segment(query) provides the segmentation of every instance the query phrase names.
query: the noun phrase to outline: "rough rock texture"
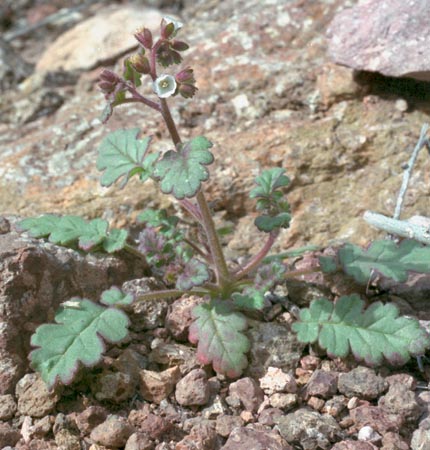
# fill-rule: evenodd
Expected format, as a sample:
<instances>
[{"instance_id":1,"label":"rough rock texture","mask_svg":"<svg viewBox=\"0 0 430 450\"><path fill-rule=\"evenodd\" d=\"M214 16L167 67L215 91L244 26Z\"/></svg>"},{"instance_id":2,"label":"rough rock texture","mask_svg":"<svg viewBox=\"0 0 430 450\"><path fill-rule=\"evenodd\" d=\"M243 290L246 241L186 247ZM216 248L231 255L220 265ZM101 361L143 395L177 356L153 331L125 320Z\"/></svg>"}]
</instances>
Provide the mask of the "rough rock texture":
<instances>
[{"instance_id":1,"label":"rough rock texture","mask_svg":"<svg viewBox=\"0 0 430 450\"><path fill-rule=\"evenodd\" d=\"M338 383L338 389L340 393L351 397L357 395L367 399L372 399L376 398L387 389L388 383L381 377L377 375L373 369L360 366L346 373L339 374Z\"/></svg>"},{"instance_id":2,"label":"rough rock texture","mask_svg":"<svg viewBox=\"0 0 430 450\"><path fill-rule=\"evenodd\" d=\"M371 0L360 2L352 7L347 8L336 15L329 29L329 55L337 63L361 70L379 72L385 75L398 77L403 76L430 81L430 57L422 50L430 45L430 33L426 25L430 19L430 13L427 0Z\"/></svg>"},{"instance_id":3,"label":"rough rock texture","mask_svg":"<svg viewBox=\"0 0 430 450\"><path fill-rule=\"evenodd\" d=\"M288 443L295 444L300 443L305 450L316 450L317 448L330 449L332 444L341 436L341 430L337 422L330 416L326 415L322 415L317 412L305 408L301 408L294 412L277 418L277 426L281 435L285 438Z\"/></svg>"},{"instance_id":4,"label":"rough rock texture","mask_svg":"<svg viewBox=\"0 0 430 450\"><path fill-rule=\"evenodd\" d=\"M143 398L148 401L159 403L169 395L173 390L180 377L180 369L176 366L162 372L158 372L147 370L142 370L140 374L141 375L140 390Z\"/></svg>"},{"instance_id":5,"label":"rough rock texture","mask_svg":"<svg viewBox=\"0 0 430 450\"><path fill-rule=\"evenodd\" d=\"M265 450L269 449L274 450L292 450L292 447L284 442L277 433L259 430L250 429L243 427L239 427L234 429L224 446L221 447L221 450Z\"/></svg>"},{"instance_id":6,"label":"rough rock texture","mask_svg":"<svg viewBox=\"0 0 430 450\"><path fill-rule=\"evenodd\" d=\"M133 429L129 423L123 418L115 415L111 415L102 423L92 430L91 435L90 435L93 442L109 447L120 448L118 447L123 447L133 432Z\"/></svg>"},{"instance_id":7,"label":"rough rock texture","mask_svg":"<svg viewBox=\"0 0 430 450\"><path fill-rule=\"evenodd\" d=\"M69 249L57 247L47 243L19 236L15 231L0 235L0 394L13 393L15 384L28 366L27 358L29 350L29 336L38 325L52 319L55 311L60 303L74 296L80 296L95 300L103 290L115 285L121 285L122 281L141 269L133 269L134 260L121 260L111 257L98 257L94 255L84 255Z\"/></svg>"},{"instance_id":8,"label":"rough rock texture","mask_svg":"<svg viewBox=\"0 0 430 450\"><path fill-rule=\"evenodd\" d=\"M175 397L178 403L183 406L198 405L204 405L208 402L210 395L210 389L206 374L203 369L194 369L179 381L176 385Z\"/></svg>"}]
</instances>

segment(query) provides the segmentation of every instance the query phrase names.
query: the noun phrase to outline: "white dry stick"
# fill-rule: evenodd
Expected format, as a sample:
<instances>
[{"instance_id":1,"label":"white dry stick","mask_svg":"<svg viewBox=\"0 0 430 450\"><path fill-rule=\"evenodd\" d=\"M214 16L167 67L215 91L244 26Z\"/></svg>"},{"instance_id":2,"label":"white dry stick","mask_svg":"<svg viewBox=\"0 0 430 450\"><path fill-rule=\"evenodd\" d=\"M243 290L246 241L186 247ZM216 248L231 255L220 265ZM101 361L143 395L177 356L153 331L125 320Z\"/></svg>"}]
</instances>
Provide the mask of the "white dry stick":
<instances>
[{"instance_id":1,"label":"white dry stick","mask_svg":"<svg viewBox=\"0 0 430 450\"><path fill-rule=\"evenodd\" d=\"M429 128L429 124L423 124L419 139L414 149L404 172L402 184L400 189L394 214L392 218L376 213L370 211L366 211L363 216L364 220L369 224L374 227L384 231L390 234L413 239L425 244L430 245L430 219L420 216L415 216L408 220L403 221L399 219L405 195L410 179L411 173L419 152L423 146L428 146L429 150L429 140L426 135Z\"/></svg>"},{"instance_id":2,"label":"white dry stick","mask_svg":"<svg viewBox=\"0 0 430 450\"><path fill-rule=\"evenodd\" d=\"M422 127L419 139L413 151L404 173L402 184L399 194L395 210L393 217L395 219L399 219L404 198L409 182L412 170L419 152L423 146L428 145L428 140L426 135L429 127L429 125L425 123Z\"/></svg>"}]
</instances>

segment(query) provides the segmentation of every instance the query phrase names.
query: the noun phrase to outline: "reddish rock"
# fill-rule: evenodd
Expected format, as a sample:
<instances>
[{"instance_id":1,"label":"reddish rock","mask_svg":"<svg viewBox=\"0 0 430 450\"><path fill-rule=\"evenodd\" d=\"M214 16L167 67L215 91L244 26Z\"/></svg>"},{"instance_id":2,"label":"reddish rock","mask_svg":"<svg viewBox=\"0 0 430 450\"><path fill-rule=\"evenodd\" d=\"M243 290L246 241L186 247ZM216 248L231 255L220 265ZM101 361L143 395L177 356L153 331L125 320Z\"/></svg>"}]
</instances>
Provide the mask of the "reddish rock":
<instances>
[{"instance_id":1,"label":"reddish rock","mask_svg":"<svg viewBox=\"0 0 430 450\"><path fill-rule=\"evenodd\" d=\"M18 410L21 415L26 415L34 417L41 417L52 411L60 397L55 392L49 391L45 383L38 374L32 373L24 376L18 383L16 387L16 395L18 399Z\"/></svg>"},{"instance_id":2,"label":"reddish rock","mask_svg":"<svg viewBox=\"0 0 430 450\"><path fill-rule=\"evenodd\" d=\"M87 435L91 433L92 430L106 420L107 416L107 411L104 407L98 406L88 406L82 413L78 414L75 421L80 431L83 435Z\"/></svg>"},{"instance_id":3,"label":"reddish rock","mask_svg":"<svg viewBox=\"0 0 430 450\"><path fill-rule=\"evenodd\" d=\"M330 372L317 369L314 372L308 382L306 389L306 396L316 396L320 397L325 398L331 397L337 393L338 372Z\"/></svg>"},{"instance_id":4,"label":"reddish rock","mask_svg":"<svg viewBox=\"0 0 430 450\"><path fill-rule=\"evenodd\" d=\"M208 402L210 395L210 389L206 373L203 369L194 369L179 381L176 386L175 397L178 403L183 406L200 405L204 405Z\"/></svg>"},{"instance_id":5,"label":"reddish rock","mask_svg":"<svg viewBox=\"0 0 430 450\"><path fill-rule=\"evenodd\" d=\"M153 450L155 445L154 444L145 433L138 432L132 434L127 441L126 445L124 449L125 450Z\"/></svg>"},{"instance_id":6,"label":"reddish rock","mask_svg":"<svg viewBox=\"0 0 430 450\"><path fill-rule=\"evenodd\" d=\"M257 411L264 398L264 394L262 390L259 386L252 378L246 377L247 378L242 378L235 382L230 384L229 389L229 396L235 398L239 399L242 404L247 411L253 412Z\"/></svg>"},{"instance_id":7,"label":"reddish rock","mask_svg":"<svg viewBox=\"0 0 430 450\"><path fill-rule=\"evenodd\" d=\"M134 431L132 426L123 418L115 415L111 415L102 423L93 429L90 435L91 440L97 444L100 444L109 447L119 448L124 446L131 435Z\"/></svg>"},{"instance_id":8,"label":"reddish rock","mask_svg":"<svg viewBox=\"0 0 430 450\"><path fill-rule=\"evenodd\" d=\"M191 313L193 308L204 301L201 297L193 296L185 296L173 302L169 311L166 317L165 326L176 340L183 341L188 341L188 330L193 320Z\"/></svg>"},{"instance_id":9,"label":"reddish rock","mask_svg":"<svg viewBox=\"0 0 430 450\"><path fill-rule=\"evenodd\" d=\"M144 399L151 402L159 403L171 393L172 393L176 384L180 378L180 369L176 366L162 372L158 372L147 370L142 370L140 373L141 377L140 388L141 394Z\"/></svg>"},{"instance_id":10,"label":"reddish rock","mask_svg":"<svg viewBox=\"0 0 430 450\"><path fill-rule=\"evenodd\" d=\"M399 383L393 383L390 387L387 393L379 399L378 406L389 414L399 415L407 423L412 424L419 418L423 411L422 407L418 403L416 394L407 387L409 386Z\"/></svg>"},{"instance_id":11,"label":"reddish rock","mask_svg":"<svg viewBox=\"0 0 430 450\"><path fill-rule=\"evenodd\" d=\"M402 439L398 433L390 432L388 432L382 436L382 445L381 450L409 450L410 447L404 439Z\"/></svg>"},{"instance_id":12,"label":"reddish rock","mask_svg":"<svg viewBox=\"0 0 430 450\"><path fill-rule=\"evenodd\" d=\"M377 447L371 443L360 441L346 440L337 443L330 449L333 450L376 450L379 448Z\"/></svg>"},{"instance_id":13,"label":"reddish rock","mask_svg":"<svg viewBox=\"0 0 430 450\"><path fill-rule=\"evenodd\" d=\"M144 410L134 410L129 413L128 421L133 425L135 429L143 433L147 436L152 440L160 439L164 435L171 430L173 426L172 422L161 416L148 412Z\"/></svg>"},{"instance_id":14,"label":"reddish rock","mask_svg":"<svg viewBox=\"0 0 430 450\"><path fill-rule=\"evenodd\" d=\"M399 426L402 420L395 416L387 414L386 412L379 407L373 406L361 406L350 410L350 416L354 424L354 429L358 430L364 426L369 425L373 427L378 433L383 434L390 431L397 432L399 431Z\"/></svg>"},{"instance_id":15,"label":"reddish rock","mask_svg":"<svg viewBox=\"0 0 430 450\"><path fill-rule=\"evenodd\" d=\"M13 447L18 442L21 437L21 433L17 429L13 428L10 424L6 423L0 422L0 448L11 446Z\"/></svg>"},{"instance_id":16,"label":"reddish rock","mask_svg":"<svg viewBox=\"0 0 430 450\"><path fill-rule=\"evenodd\" d=\"M192 427L190 434L188 435L175 445L175 450L193 450L197 449L202 450L212 450L218 447L217 442L217 437L215 429L215 425L214 421L202 421Z\"/></svg>"}]
</instances>

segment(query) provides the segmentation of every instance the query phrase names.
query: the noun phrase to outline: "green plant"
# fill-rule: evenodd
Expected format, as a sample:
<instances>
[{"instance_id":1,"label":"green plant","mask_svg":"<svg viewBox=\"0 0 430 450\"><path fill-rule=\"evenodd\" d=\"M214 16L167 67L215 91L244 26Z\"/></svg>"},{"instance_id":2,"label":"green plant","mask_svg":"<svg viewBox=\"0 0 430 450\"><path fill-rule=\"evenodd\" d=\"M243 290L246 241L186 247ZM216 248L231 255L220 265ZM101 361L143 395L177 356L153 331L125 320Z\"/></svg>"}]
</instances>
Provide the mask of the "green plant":
<instances>
[{"instance_id":1,"label":"green plant","mask_svg":"<svg viewBox=\"0 0 430 450\"><path fill-rule=\"evenodd\" d=\"M103 139L98 150L97 168L102 172L101 184L106 187L118 182L121 188L135 175L143 182L152 178L163 193L172 195L184 210L200 227L192 229L178 217L169 215L165 210L145 210L138 218L144 226L137 243L131 241L126 230L110 229L106 221L98 219L88 221L76 216L47 215L21 220L20 228L38 238L46 238L57 244L75 247L83 251L102 251L110 253L125 250L141 257L142 261L165 284L166 289L142 294L134 299L114 287L102 294L101 305L86 299L74 298L62 304L55 318L56 323L39 326L30 342L35 347L30 356L33 368L39 371L49 386L71 382L80 364L92 366L101 360L105 341L116 343L125 338L128 332L128 319L123 309L132 302L174 298L187 294L200 296L208 300L193 309L194 321L190 327L189 340L196 344L198 358L204 364L212 363L215 370L230 377L238 377L247 365L246 355L250 344L245 332L247 327L247 312L263 308L265 293L288 277L298 276L301 272L288 272L281 259L289 255L267 256L281 229L289 227L291 216L284 192L290 181L283 169L278 167L265 170L255 179L256 186L250 193L260 214L255 220L256 227L268 237L260 250L238 269L233 270L226 260L203 188L209 177L208 166L214 162L211 143L205 136L197 136L186 142L182 142L166 99L172 96L193 97L197 90L192 68L187 67L173 75L157 73L157 64L167 68L182 61L181 52L189 48L186 43L175 38L182 24L166 17L161 24L161 38L154 40L151 32L145 27L134 34L139 44L138 52L125 60L122 77L106 69L101 72L99 85L108 102L102 120L107 121L117 106L132 103L140 103L160 113L171 136L173 147L164 153L151 151L151 137L139 138L139 128L122 129L112 132ZM377 304L363 312L361 300L354 296L340 299L335 305L327 300L319 299L301 313L301 321L293 325L301 341L318 342L332 355L345 356L351 348L356 356L373 364L381 363L382 355L391 362L403 362L413 355L421 355L430 344L427 336L414 319L398 318L394 307ZM393 249L388 259L372 253L371 263L359 264L365 254L352 245L339 251L338 258L321 260L322 269L334 270L341 266L360 281L366 280L371 270L379 270L388 276L395 274L401 277L408 270L425 270L430 257L415 246L406 243L399 252L413 247L414 258L399 258L400 253ZM137 92L144 76L151 80L156 100L152 100ZM390 342L390 347L371 344L382 337ZM397 265L393 271L388 268L394 260ZM362 349L360 336L369 348ZM383 323L378 324L378 317L384 317ZM389 244L379 243L386 250ZM412 339L415 345L407 344Z\"/></svg>"}]
</instances>

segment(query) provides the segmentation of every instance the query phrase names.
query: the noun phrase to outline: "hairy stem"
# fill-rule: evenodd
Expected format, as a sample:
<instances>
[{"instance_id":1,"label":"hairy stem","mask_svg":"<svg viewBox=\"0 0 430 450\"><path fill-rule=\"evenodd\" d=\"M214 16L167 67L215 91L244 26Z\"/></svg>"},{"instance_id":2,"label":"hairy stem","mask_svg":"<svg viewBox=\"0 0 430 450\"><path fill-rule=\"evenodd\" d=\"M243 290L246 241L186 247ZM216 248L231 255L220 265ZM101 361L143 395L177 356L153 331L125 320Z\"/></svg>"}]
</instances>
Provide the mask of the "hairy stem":
<instances>
[{"instance_id":1,"label":"hairy stem","mask_svg":"<svg viewBox=\"0 0 430 450\"><path fill-rule=\"evenodd\" d=\"M267 255L276 239L279 234L279 231L273 231L269 233L269 236L266 242L259 252L254 255L248 262L245 266L238 270L235 274L235 279L238 280L242 278L246 275L251 272L257 267L259 266L262 261Z\"/></svg>"},{"instance_id":2,"label":"hairy stem","mask_svg":"<svg viewBox=\"0 0 430 450\"><path fill-rule=\"evenodd\" d=\"M139 102L144 104L149 107L158 111L161 112L161 108L159 104L150 100L143 96L138 92L134 86L129 83L127 83L127 90L131 93L133 97L130 99L125 99L120 102L120 104L124 103Z\"/></svg>"},{"instance_id":3,"label":"hairy stem","mask_svg":"<svg viewBox=\"0 0 430 450\"><path fill-rule=\"evenodd\" d=\"M139 295L134 301L139 301L158 300L163 299L176 298L188 293L188 294L192 295L197 294L203 296L208 295L209 291L202 289L197 289L189 291L184 291L176 289L170 289L172 290L167 290L153 291Z\"/></svg>"},{"instance_id":4,"label":"hairy stem","mask_svg":"<svg viewBox=\"0 0 430 450\"><path fill-rule=\"evenodd\" d=\"M221 289L229 285L231 281L231 277L225 259L218 237L211 213L203 192L199 191L196 196L197 203L199 207L203 228L208 239L209 248L212 256L215 267L216 279ZM173 142L176 146L181 143L181 140L167 103L166 99L160 99L161 111L164 120L171 136Z\"/></svg>"}]
</instances>

